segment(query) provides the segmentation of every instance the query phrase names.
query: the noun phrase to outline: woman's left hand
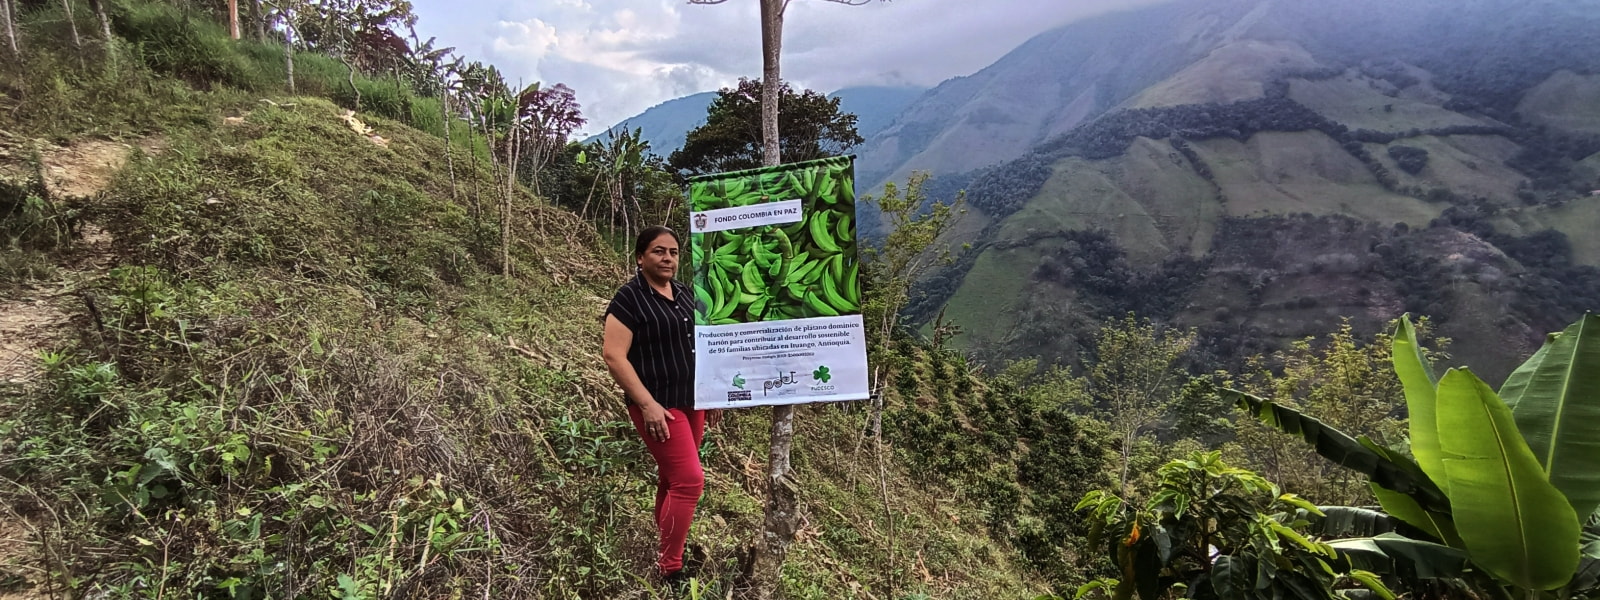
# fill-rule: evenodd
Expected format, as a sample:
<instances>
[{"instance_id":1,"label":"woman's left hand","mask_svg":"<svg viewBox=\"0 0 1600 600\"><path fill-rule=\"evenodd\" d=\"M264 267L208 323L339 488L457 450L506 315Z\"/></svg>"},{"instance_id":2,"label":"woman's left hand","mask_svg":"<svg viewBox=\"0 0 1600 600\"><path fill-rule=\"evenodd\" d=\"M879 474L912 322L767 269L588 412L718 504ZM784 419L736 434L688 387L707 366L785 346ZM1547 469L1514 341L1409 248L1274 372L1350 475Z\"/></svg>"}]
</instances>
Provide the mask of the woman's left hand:
<instances>
[{"instance_id":1,"label":"woman's left hand","mask_svg":"<svg viewBox=\"0 0 1600 600\"><path fill-rule=\"evenodd\" d=\"M714 410L707 410L706 423L707 427L716 427L722 419L722 412L719 408Z\"/></svg>"}]
</instances>

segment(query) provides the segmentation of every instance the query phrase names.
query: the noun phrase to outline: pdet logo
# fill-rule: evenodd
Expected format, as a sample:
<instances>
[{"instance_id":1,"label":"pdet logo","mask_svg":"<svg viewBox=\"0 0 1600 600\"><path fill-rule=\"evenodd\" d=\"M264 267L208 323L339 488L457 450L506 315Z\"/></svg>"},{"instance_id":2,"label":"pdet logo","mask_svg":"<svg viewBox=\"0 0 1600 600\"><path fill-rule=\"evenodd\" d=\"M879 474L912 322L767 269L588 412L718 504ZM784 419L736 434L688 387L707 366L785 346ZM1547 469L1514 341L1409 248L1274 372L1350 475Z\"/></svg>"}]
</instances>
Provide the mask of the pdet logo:
<instances>
[{"instance_id":1,"label":"pdet logo","mask_svg":"<svg viewBox=\"0 0 1600 600\"><path fill-rule=\"evenodd\" d=\"M785 375L780 372L776 378L768 380L763 383L763 395L767 396L769 392L780 389L787 385L792 385L797 383L794 370ZM789 390L788 393L792 394L794 390ZM780 391L780 396L784 393Z\"/></svg>"}]
</instances>

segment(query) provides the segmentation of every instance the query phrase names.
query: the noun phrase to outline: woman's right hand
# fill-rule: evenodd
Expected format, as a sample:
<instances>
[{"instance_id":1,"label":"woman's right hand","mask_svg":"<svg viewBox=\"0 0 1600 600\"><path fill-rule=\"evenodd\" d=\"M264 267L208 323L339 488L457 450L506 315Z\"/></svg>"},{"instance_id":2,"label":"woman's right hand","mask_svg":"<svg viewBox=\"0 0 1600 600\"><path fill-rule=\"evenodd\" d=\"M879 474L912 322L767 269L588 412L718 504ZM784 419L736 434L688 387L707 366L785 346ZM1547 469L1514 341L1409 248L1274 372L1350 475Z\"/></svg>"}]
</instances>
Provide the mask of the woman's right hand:
<instances>
[{"instance_id":1,"label":"woman's right hand","mask_svg":"<svg viewBox=\"0 0 1600 600\"><path fill-rule=\"evenodd\" d=\"M648 434L658 442L664 443L670 439L670 432L667 421L677 419L670 412L654 401L650 401L641 406L645 428Z\"/></svg>"}]
</instances>

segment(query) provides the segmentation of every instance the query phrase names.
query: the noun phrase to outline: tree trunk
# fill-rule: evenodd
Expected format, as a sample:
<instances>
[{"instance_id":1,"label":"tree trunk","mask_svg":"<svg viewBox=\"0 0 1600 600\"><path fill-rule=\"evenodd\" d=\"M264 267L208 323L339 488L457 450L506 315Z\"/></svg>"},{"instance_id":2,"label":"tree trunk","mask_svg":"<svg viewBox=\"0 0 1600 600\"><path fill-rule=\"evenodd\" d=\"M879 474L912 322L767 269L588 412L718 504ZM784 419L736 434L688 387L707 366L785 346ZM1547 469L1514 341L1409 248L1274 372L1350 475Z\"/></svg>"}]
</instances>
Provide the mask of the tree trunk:
<instances>
[{"instance_id":1,"label":"tree trunk","mask_svg":"<svg viewBox=\"0 0 1600 600\"><path fill-rule=\"evenodd\" d=\"M238 14L238 0L228 0L228 6L229 28L231 39L238 40L241 38ZM98 0L91 0L92 3L98 3Z\"/></svg>"},{"instance_id":2,"label":"tree trunk","mask_svg":"<svg viewBox=\"0 0 1600 600\"><path fill-rule=\"evenodd\" d=\"M587 212L596 187L601 176L597 168L597 173L592 183L582 208L580 211L580 218L585 220L589 219Z\"/></svg>"},{"instance_id":3,"label":"tree trunk","mask_svg":"<svg viewBox=\"0 0 1600 600\"><path fill-rule=\"evenodd\" d=\"M267 20L261 5L263 0L250 0L251 19L255 27L255 35L256 41L264 43L267 39Z\"/></svg>"},{"instance_id":4,"label":"tree trunk","mask_svg":"<svg viewBox=\"0 0 1600 600\"><path fill-rule=\"evenodd\" d=\"M452 200L459 201L457 187L457 182L453 164L453 153L450 129L450 92L446 89L441 91L440 97L441 101L442 123L444 135L447 166L451 184Z\"/></svg>"},{"instance_id":5,"label":"tree trunk","mask_svg":"<svg viewBox=\"0 0 1600 600\"><path fill-rule=\"evenodd\" d=\"M109 18L104 6L104 0L89 0L89 3L100 24L101 34L102 39L108 48L112 41L112 35Z\"/></svg>"},{"instance_id":6,"label":"tree trunk","mask_svg":"<svg viewBox=\"0 0 1600 600\"><path fill-rule=\"evenodd\" d=\"M762 111L763 160L765 167L781 164L778 121L780 90L780 63L784 0L759 0L762 26L763 66Z\"/></svg>"},{"instance_id":7,"label":"tree trunk","mask_svg":"<svg viewBox=\"0 0 1600 600\"><path fill-rule=\"evenodd\" d=\"M798 522L796 490L797 485L792 476L790 458L794 433L794 406L773 406L769 460L768 495L763 530L754 547L752 568L747 572L753 575L757 598L771 598L776 596L787 551L794 538ZM763 162L766 167L781 164L778 123L782 32L784 0L760 0L763 60L762 116Z\"/></svg>"},{"instance_id":8,"label":"tree trunk","mask_svg":"<svg viewBox=\"0 0 1600 600\"><path fill-rule=\"evenodd\" d=\"M295 30L292 15L287 8L281 9L286 25L284 39L284 54L287 76L287 86L290 94L295 94L296 90L294 78L293 43Z\"/></svg>"},{"instance_id":9,"label":"tree trunk","mask_svg":"<svg viewBox=\"0 0 1600 600\"><path fill-rule=\"evenodd\" d=\"M354 82L354 78L356 71L353 63L347 60L347 54L341 53L339 56L339 60L343 65L347 67L347 81L352 90L354 98L354 111L359 113L361 110L361 92Z\"/></svg>"},{"instance_id":10,"label":"tree trunk","mask_svg":"<svg viewBox=\"0 0 1600 600\"><path fill-rule=\"evenodd\" d=\"M633 219L628 209L622 182L622 175L618 173L617 178L613 185L613 204L618 208L614 209L621 214L624 234L622 239L625 245L634 237Z\"/></svg>"},{"instance_id":11,"label":"tree trunk","mask_svg":"<svg viewBox=\"0 0 1600 600\"><path fill-rule=\"evenodd\" d=\"M517 163L520 153L522 134L516 130L517 125L513 122L509 134L508 147L506 153L508 164L505 182L505 192L504 211L502 217L502 275L508 277L512 276L510 253L512 228L511 223L514 200L517 183L516 178Z\"/></svg>"},{"instance_id":12,"label":"tree trunk","mask_svg":"<svg viewBox=\"0 0 1600 600\"><path fill-rule=\"evenodd\" d=\"M68 23L72 41L74 48L79 51L79 55L81 60L82 41L76 26L72 8L69 0L62 0L65 16Z\"/></svg>"},{"instance_id":13,"label":"tree trunk","mask_svg":"<svg viewBox=\"0 0 1600 600\"><path fill-rule=\"evenodd\" d=\"M469 135L468 139L469 153L471 160L473 214L475 231L481 231L482 216L480 185L481 178L480 170L481 166L477 160L475 138L477 128L469 111L467 122L469 126Z\"/></svg>"},{"instance_id":14,"label":"tree trunk","mask_svg":"<svg viewBox=\"0 0 1600 600\"><path fill-rule=\"evenodd\" d=\"M20 61L20 48L17 39L13 17L12 3L11 0L0 0L0 11L3 11L6 31L9 47L13 55Z\"/></svg>"}]
</instances>

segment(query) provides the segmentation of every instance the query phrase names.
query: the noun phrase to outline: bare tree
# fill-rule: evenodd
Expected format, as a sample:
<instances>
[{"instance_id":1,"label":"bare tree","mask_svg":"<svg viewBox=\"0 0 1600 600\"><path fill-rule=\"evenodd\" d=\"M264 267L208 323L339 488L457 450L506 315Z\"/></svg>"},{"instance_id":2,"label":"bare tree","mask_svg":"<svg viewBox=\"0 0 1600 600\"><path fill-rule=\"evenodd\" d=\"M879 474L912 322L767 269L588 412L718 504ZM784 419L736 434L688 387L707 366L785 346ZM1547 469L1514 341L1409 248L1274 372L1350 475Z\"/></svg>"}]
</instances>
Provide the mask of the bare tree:
<instances>
[{"instance_id":1,"label":"bare tree","mask_svg":"<svg viewBox=\"0 0 1600 600\"><path fill-rule=\"evenodd\" d=\"M797 502L790 460L794 429L794 406L773 406L769 460L768 497L763 529L751 552L744 572L753 579L758 597L767 598L775 595L783 563L798 526ZM781 164L778 113L783 17L790 0L759 0L762 37L763 68L762 121L764 164L770 166ZM856 6L868 4L872 0L824 0L835 3ZM728 0L687 0L692 4L710 5L723 4Z\"/></svg>"},{"instance_id":2,"label":"bare tree","mask_svg":"<svg viewBox=\"0 0 1600 600\"><path fill-rule=\"evenodd\" d=\"M264 43L267 39L267 19L262 7L262 0L250 0L250 15L255 28L255 41Z\"/></svg>"},{"instance_id":3,"label":"bare tree","mask_svg":"<svg viewBox=\"0 0 1600 600\"><path fill-rule=\"evenodd\" d=\"M613 129L608 131L606 139L590 145L595 151L593 157L595 164L595 183L605 182L605 196L609 199L610 212L606 221L614 237L616 224L620 216L624 229L623 239L632 239L633 223L627 208L629 197L633 198L634 205L638 206L636 190L632 190L632 181L638 179L644 168L648 143L641 140L640 130ZM587 214L588 204L587 198L580 214Z\"/></svg>"},{"instance_id":4,"label":"bare tree","mask_svg":"<svg viewBox=\"0 0 1600 600\"><path fill-rule=\"evenodd\" d=\"M262 0L281 15L285 23L284 40L284 56L287 75L287 87L290 94L296 93L293 56L295 39L300 37L296 23L293 4L304 0Z\"/></svg>"},{"instance_id":5,"label":"bare tree","mask_svg":"<svg viewBox=\"0 0 1600 600\"><path fill-rule=\"evenodd\" d=\"M99 21L101 30L102 39L108 48L112 41L112 36L109 18L104 6L104 0L89 0L89 5Z\"/></svg>"},{"instance_id":6,"label":"bare tree","mask_svg":"<svg viewBox=\"0 0 1600 600\"><path fill-rule=\"evenodd\" d=\"M19 45L17 39L13 17L13 10L11 0L0 0L0 9L3 13L8 41L11 52L19 61L21 57Z\"/></svg>"},{"instance_id":7,"label":"bare tree","mask_svg":"<svg viewBox=\"0 0 1600 600\"><path fill-rule=\"evenodd\" d=\"M82 42L76 25L72 7L69 0L62 0L62 4L65 17L68 23L74 48L79 51L80 60L81 58Z\"/></svg>"}]
</instances>

